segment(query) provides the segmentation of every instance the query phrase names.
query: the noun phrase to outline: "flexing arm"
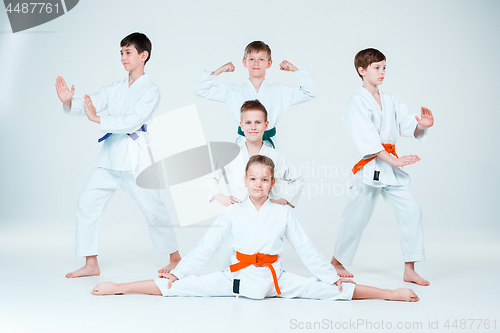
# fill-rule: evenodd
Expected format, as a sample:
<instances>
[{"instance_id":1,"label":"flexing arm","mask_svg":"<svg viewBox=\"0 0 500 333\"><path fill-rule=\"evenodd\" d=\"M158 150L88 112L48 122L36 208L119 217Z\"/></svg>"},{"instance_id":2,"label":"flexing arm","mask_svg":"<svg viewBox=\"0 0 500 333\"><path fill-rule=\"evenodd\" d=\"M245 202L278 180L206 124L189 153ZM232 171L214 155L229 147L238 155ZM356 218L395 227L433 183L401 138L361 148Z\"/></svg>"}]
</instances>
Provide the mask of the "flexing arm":
<instances>
[{"instance_id":1,"label":"flexing arm","mask_svg":"<svg viewBox=\"0 0 500 333\"><path fill-rule=\"evenodd\" d=\"M299 70L298 68L286 60L284 60L280 65L279 64L280 70L287 71L295 72Z\"/></svg>"},{"instance_id":2,"label":"flexing arm","mask_svg":"<svg viewBox=\"0 0 500 333\"><path fill-rule=\"evenodd\" d=\"M196 96L206 99L222 102L228 102L229 96L228 92L228 88L226 84L214 85L216 79L220 73L227 72L234 72L234 65L230 62L218 68L215 72L204 71L195 88L194 92Z\"/></svg>"},{"instance_id":3,"label":"flexing arm","mask_svg":"<svg viewBox=\"0 0 500 333\"><path fill-rule=\"evenodd\" d=\"M235 70L235 66L231 63L233 62L228 62L210 74L213 75L218 75L224 72L234 72Z\"/></svg>"},{"instance_id":4,"label":"flexing arm","mask_svg":"<svg viewBox=\"0 0 500 333\"><path fill-rule=\"evenodd\" d=\"M289 106L305 102L311 100L317 96L317 89L307 69L298 70L296 67L287 61L285 61L279 66L286 66L281 70L289 71L293 72L296 78L299 85L295 87L284 85L282 87L284 93L282 103L282 107L285 111Z\"/></svg>"}]
</instances>

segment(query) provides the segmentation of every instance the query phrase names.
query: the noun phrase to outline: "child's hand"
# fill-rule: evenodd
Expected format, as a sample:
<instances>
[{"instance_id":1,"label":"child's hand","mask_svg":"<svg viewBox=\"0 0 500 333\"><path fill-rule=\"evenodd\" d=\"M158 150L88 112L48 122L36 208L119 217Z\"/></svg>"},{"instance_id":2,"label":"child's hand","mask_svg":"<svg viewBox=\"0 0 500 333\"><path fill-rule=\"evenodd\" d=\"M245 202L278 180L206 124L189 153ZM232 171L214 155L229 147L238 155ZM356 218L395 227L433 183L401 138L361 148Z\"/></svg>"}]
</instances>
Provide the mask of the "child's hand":
<instances>
[{"instance_id":1,"label":"child's hand","mask_svg":"<svg viewBox=\"0 0 500 333\"><path fill-rule=\"evenodd\" d=\"M392 166L397 167L402 167L408 165L413 164L421 160L420 159L417 155L407 155L397 158L393 158L390 163Z\"/></svg>"},{"instance_id":2,"label":"child's hand","mask_svg":"<svg viewBox=\"0 0 500 333\"><path fill-rule=\"evenodd\" d=\"M86 114L89 120L98 123L100 123L100 116L99 118L96 114L96 108L95 108L89 95L84 95L84 99L85 109Z\"/></svg>"},{"instance_id":3,"label":"child's hand","mask_svg":"<svg viewBox=\"0 0 500 333\"><path fill-rule=\"evenodd\" d=\"M168 289L170 289L173 282L179 279L174 275L170 273L160 273L159 276L161 278L165 278L169 279L168 285Z\"/></svg>"},{"instance_id":4,"label":"child's hand","mask_svg":"<svg viewBox=\"0 0 500 333\"><path fill-rule=\"evenodd\" d=\"M234 72L235 70L235 66L231 63L233 62L230 62L222 66L212 73L211 75L218 75L224 72Z\"/></svg>"},{"instance_id":5,"label":"child's hand","mask_svg":"<svg viewBox=\"0 0 500 333\"><path fill-rule=\"evenodd\" d=\"M425 107L421 107L421 119L419 119L417 115L415 117L418 123L417 128L417 130L424 130L433 126L434 120L431 110Z\"/></svg>"},{"instance_id":6,"label":"child's hand","mask_svg":"<svg viewBox=\"0 0 500 333\"><path fill-rule=\"evenodd\" d=\"M401 167L418 162L421 159L416 155L408 155L397 158L387 152L388 151L383 150L376 154L379 158L388 163L392 166L395 167Z\"/></svg>"},{"instance_id":7,"label":"child's hand","mask_svg":"<svg viewBox=\"0 0 500 333\"><path fill-rule=\"evenodd\" d=\"M286 60L285 60L278 66L280 66L280 70L289 71L293 72L298 71L298 68L296 67L292 64Z\"/></svg>"},{"instance_id":8,"label":"child's hand","mask_svg":"<svg viewBox=\"0 0 500 333\"><path fill-rule=\"evenodd\" d=\"M69 90L66 84L64 79L60 76L59 75L56 79L56 85L55 83L57 94L62 103L66 104L69 107L71 107L71 98L73 97L75 90L75 86L73 85L71 89L72 90Z\"/></svg>"},{"instance_id":9,"label":"child's hand","mask_svg":"<svg viewBox=\"0 0 500 333\"><path fill-rule=\"evenodd\" d=\"M287 205L288 203L288 201L282 198L278 199L270 199L271 202L282 205Z\"/></svg>"},{"instance_id":10,"label":"child's hand","mask_svg":"<svg viewBox=\"0 0 500 333\"><path fill-rule=\"evenodd\" d=\"M231 196L226 196L221 193L219 193L215 195L215 198L218 202L227 207L233 204L240 203L240 201L238 198Z\"/></svg>"},{"instance_id":11,"label":"child's hand","mask_svg":"<svg viewBox=\"0 0 500 333\"><path fill-rule=\"evenodd\" d=\"M227 207L233 204L239 203L241 202L238 198L231 196L226 196L221 193L219 193L215 195L215 198L218 202Z\"/></svg>"},{"instance_id":12,"label":"child's hand","mask_svg":"<svg viewBox=\"0 0 500 333\"><path fill-rule=\"evenodd\" d=\"M342 285L343 281L345 283L351 283L355 284L357 283L352 280L353 279L340 278L339 280L334 283L334 284L338 286L340 293L342 290Z\"/></svg>"}]
</instances>

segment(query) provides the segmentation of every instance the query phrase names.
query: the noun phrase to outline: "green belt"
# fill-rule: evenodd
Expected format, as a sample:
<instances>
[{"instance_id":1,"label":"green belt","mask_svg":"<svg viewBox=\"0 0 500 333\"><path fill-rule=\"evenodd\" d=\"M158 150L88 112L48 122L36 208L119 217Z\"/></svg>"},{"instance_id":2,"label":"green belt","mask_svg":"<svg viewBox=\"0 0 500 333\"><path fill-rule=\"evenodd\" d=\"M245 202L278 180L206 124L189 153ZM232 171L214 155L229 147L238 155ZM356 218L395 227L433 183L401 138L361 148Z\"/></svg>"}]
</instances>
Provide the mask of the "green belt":
<instances>
[{"instance_id":1,"label":"green belt","mask_svg":"<svg viewBox=\"0 0 500 333\"><path fill-rule=\"evenodd\" d=\"M265 131L262 139L263 141L267 141L266 140L270 142L273 148L275 148L275 146L271 138L272 137L276 135L276 129L275 127L271 129L266 131ZM241 126L239 126L238 129L238 134L245 137L245 135L243 131L241 130Z\"/></svg>"}]
</instances>

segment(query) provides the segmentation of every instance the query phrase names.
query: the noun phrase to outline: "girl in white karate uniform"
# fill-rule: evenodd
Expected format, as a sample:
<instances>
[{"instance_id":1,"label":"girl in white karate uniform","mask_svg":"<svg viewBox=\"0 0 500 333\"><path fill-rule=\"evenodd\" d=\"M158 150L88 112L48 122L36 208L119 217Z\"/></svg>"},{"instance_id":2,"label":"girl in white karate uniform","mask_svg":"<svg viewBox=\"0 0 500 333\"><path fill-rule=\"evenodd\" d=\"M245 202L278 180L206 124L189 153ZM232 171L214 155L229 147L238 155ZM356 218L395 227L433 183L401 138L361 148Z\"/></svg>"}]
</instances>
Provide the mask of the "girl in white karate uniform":
<instances>
[{"instance_id":1,"label":"girl in white karate uniform","mask_svg":"<svg viewBox=\"0 0 500 333\"><path fill-rule=\"evenodd\" d=\"M91 292L95 295L137 293L168 296L233 296L238 295L255 299L271 297L341 300L376 298L406 301L419 301L418 297L411 289L401 288L394 290L385 290L373 287L357 285L352 280L339 277L326 258L314 247L289 206L276 204L269 200L269 193L275 182L274 175L274 163L268 157L258 155L251 157L246 167L245 181L250 196L239 205L232 205L220 216L194 249L169 273L161 273L158 279L119 284L104 282L97 285ZM232 260L233 264L227 270L197 277L192 275L214 255L229 235L233 236L232 246L236 253ZM286 237L306 266L316 277L307 278L284 271L281 265L281 255L284 237Z\"/></svg>"},{"instance_id":2,"label":"girl in white karate uniform","mask_svg":"<svg viewBox=\"0 0 500 333\"><path fill-rule=\"evenodd\" d=\"M244 183L245 173L245 167L251 157L258 154L271 158L274 162L276 183L269 195L271 201L279 204L288 205L294 208L297 203L304 185L304 179L293 174L285 157L276 149L266 146L263 141L263 136L269 125L268 113L264 105L257 100L252 100L244 102L240 109L240 126L246 137L245 142L236 158L230 163L220 168L215 162L217 171L205 176L205 182L208 192L209 201L217 200L221 204L225 206L237 204L248 197L248 190ZM219 270L223 271L229 266L233 252L230 248L231 239L230 237L222 247L219 262ZM228 189L225 185L225 178L228 182Z\"/></svg>"}]
</instances>

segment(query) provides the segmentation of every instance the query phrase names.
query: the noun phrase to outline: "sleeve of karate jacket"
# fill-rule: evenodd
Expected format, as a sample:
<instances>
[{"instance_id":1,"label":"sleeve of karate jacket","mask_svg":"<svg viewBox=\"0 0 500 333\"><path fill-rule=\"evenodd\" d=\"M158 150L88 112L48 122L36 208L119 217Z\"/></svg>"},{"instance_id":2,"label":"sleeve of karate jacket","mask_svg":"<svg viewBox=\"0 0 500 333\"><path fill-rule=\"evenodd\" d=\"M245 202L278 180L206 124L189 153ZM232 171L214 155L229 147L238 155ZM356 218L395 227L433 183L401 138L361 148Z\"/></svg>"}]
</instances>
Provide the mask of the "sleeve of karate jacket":
<instances>
[{"instance_id":1,"label":"sleeve of karate jacket","mask_svg":"<svg viewBox=\"0 0 500 333\"><path fill-rule=\"evenodd\" d=\"M275 176L276 182L274 187L271 193L273 199L278 199L282 198L288 201L290 205L294 208L298 202L303 188L305 183L304 178L295 174L292 169L289 168L289 164L285 157L281 156L274 162L276 163Z\"/></svg>"},{"instance_id":2,"label":"sleeve of karate jacket","mask_svg":"<svg viewBox=\"0 0 500 333\"><path fill-rule=\"evenodd\" d=\"M220 169L209 174L204 177L204 182L205 184L209 202L213 201L216 194L221 193L222 193L220 182L223 178L222 170Z\"/></svg>"},{"instance_id":3,"label":"sleeve of karate jacket","mask_svg":"<svg viewBox=\"0 0 500 333\"><path fill-rule=\"evenodd\" d=\"M299 85L295 87L289 86L283 84L283 97L281 101L281 108L283 111L287 109L292 105L302 103L311 100L317 96L317 89L307 69L302 69L295 72L294 73Z\"/></svg>"},{"instance_id":4,"label":"sleeve of karate jacket","mask_svg":"<svg viewBox=\"0 0 500 333\"><path fill-rule=\"evenodd\" d=\"M158 89L156 86L152 86L145 91L131 108L126 111L125 115L119 117L105 116L101 116L100 121L100 127L102 132L123 134L135 132L139 129L158 107L160 99L160 94Z\"/></svg>"},{"instance_id":5,"label":"sleeve of karate jacket","mask_svg":"<svg viewBox=\"0 0 500 333\"><path fill-rule=\"evenodd\" d=\"M416 138L419 140L424 140L427 136L427 129L423 131L422 135L415 137L415 131L418 124L417 120L415 118L415 114L411 114L408 109L407 105L400 99L396 99L394 104L400 135L406 137Z\"/></svg>"},{"instance_id":6,"label":"sleeve of karate jacket","mask_svg":"<svg viewBox=\"0 0 500 333\"><path fill-rule=\"evenodd\" d=\"M333 267L327 259L312 243L300 223L291 210L290 207L287 212L288 216L287 217L288 221L285 236L310 272L322 281L327 283L332 284L339 280L340 278Z\"/></svg>"},{"instance_id":7,"label":"sleeve of karate jacket","mask_svg":"<svg viewBox=\"0 0 500 333\"><path fill-rule=\"evenodd\" d=\"M230 213L232 207L229 207L224 213L220 215L194 249L189 252L170 273L174 275L179 279L181 279L193 274L206 264L220 248L230 234L231 232L231 222Z\"/></svg>"},{"instance_id":8,"label":"sleeve of karate jacket","mask_svg":"<svg viewBox=\"0 0 500 333\"><path fill-rule=\"evenodd\" d=\"M368 110L362 103L359 96L353 96L348 103L344 117L344 122L350 131L356 147L363 158L370 158L375 154L386 149L382 146L382 142L378 131L372 121Z\"/></svg>"},{"instance_id":9,"label":"sleeve of karate jacket","mask_svg":"<svg viewBox=\"0 0 500 333\"><path fill-rule=\"evenodd\" d=\"M93 104L96 109L96 113L102 112L106 110L108 106L109 96L109 90L120 84L120 82L115 82L110 85L102 87L97 93L90 94L91 99ZM85 110L85 106L83 98L79 98L73 97L71 100L71 109L65 104L63 104L63 112L68 115L77 116L86 116Z\"/></svg>"},{"instance_id":10,"label":"sleeve of karate jacket","mask_svg":"<svg viewBox=\"0 0 500 333\"><path fill-rule=\"evenodd\" d=\"M228 102L229 97L228 88L227 84L214 85L217 75L211 75L211 71L204 71L194 91L195 95L202 98L215 101L224 102Z\"/></svg>"}]
</instances>

